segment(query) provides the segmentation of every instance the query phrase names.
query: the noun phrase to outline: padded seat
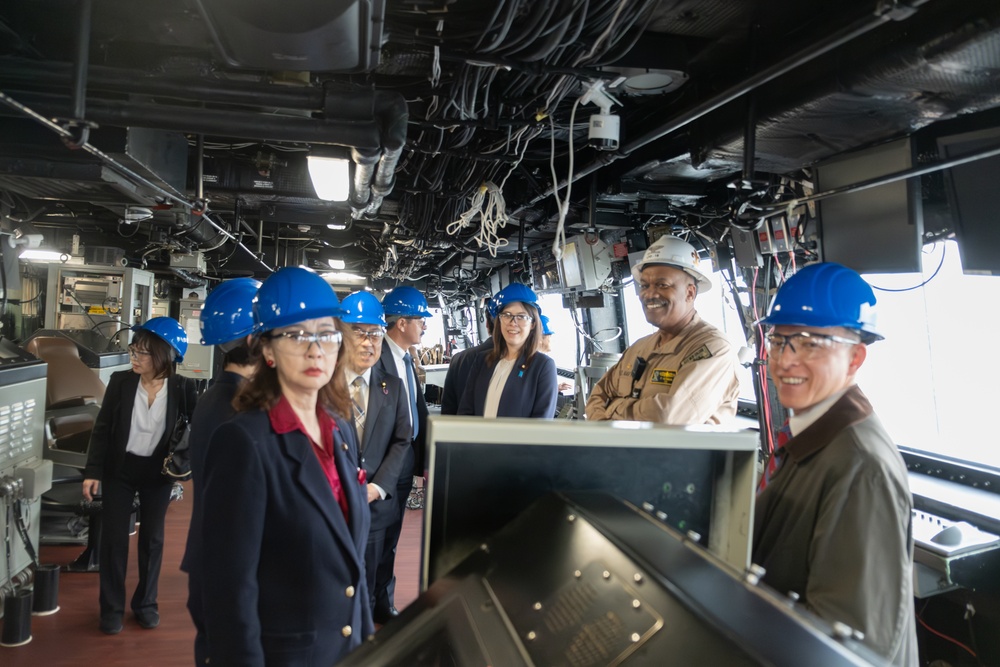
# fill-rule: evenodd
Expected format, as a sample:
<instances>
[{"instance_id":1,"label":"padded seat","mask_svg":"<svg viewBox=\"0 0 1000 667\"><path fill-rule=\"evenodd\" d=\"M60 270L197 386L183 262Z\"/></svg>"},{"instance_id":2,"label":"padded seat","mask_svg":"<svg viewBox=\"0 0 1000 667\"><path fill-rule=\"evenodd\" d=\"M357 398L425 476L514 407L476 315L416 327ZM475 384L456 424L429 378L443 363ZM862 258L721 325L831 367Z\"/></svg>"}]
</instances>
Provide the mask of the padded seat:
<instances>
[{"instance_id":1,"label":"padded seat","mask_svg":"<svg viewBox=\"0 0 1000 667\"><path fill-rule=\"evenodd\" d=\"M38 336L30 340L26 346L27 351L47 363L45 436L46 440L45 457L59 463L81 468L85 466L91 431L105 393L105 386L98 376L80 360L78 347L69 339L60 337Z\"/></svg>"}]
</instances>

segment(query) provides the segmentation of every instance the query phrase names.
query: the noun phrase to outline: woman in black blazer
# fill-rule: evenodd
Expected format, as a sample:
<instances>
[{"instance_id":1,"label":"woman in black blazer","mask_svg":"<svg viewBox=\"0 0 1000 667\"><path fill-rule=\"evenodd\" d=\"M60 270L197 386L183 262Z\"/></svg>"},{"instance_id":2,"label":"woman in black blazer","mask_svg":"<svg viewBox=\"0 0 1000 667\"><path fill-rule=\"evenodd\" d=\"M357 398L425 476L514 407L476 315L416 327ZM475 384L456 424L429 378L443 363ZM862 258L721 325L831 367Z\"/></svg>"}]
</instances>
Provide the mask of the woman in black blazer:
<instances>
[{"instance_id":1,"label":"woman in black blazer","mask_svg":"<svg viewBox=\"0 0 1000 667\"><path fill-rule=\"evenodd\" d=\"M214 431L205 456L202 497L202 564L204 612L209 658L212 665L330 667L374 631L366 583L364 554L370 525L367 487L350 421L351 400L341 366L350 358L341 348L342 337L337 319L343 312L331 287L317 274L302 267L285 267L271 275L260 288L253 306L260 334L260 357L252 378L245 382L234 400L237 415Z\"/></svg>"},{"instance_id":2,"label":"woman in black blazer","mask_svg":"<svg viewBox=\"0 0 1000 667\"><path fill-rule=\"evenodd\" d=\"M487 352L478 354L473 361L466 387L460 402L458 414L492 417L552 418L555 413L558 387L555 363L550 357L538 351L541 335L540 311L535 293L525 285L514 283L501 290L494 298L498 310L493 329L493 348Z\"/></svg>"},{"instance_id":3,"label":"woman in black blazer","mask_svg":"<svg viewBox=\"0 0 1000 667\"><path fill-rule=\"evenodd\" d=\"M138 554L139 580L130 605L140 626L149 630L160 624L157 602L158 580L162 561L165 517L171 494L172 478L163 475L161 471L179 411L183 409L190 420L197 398L194 382L175 375L175 364L182 361L187 348L187 337L181 325L170 317L157 317L133 327L134 335L129 348L132 370L113 373L111 377L91 435L87 464L84 471L83 496L90 502L100 490L102 498L102 524L99 557L100 567L100 629L108 635L121 632L125 608L125 581L128 557L130 521L135 497L138 493L141 520L138 531Z\"/></svg>"}]
</instances>

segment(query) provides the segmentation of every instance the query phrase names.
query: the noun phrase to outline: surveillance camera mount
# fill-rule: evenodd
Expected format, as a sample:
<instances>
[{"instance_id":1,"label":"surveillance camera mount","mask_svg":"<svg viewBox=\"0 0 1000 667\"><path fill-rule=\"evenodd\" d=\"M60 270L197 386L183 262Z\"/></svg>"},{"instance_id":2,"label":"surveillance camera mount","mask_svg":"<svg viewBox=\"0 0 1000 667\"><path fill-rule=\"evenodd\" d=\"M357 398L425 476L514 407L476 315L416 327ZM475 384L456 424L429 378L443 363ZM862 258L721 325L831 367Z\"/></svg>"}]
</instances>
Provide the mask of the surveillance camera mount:
<instances>
[{"instance_id":1,"label":"surveillance camera mount","mask_svg":"<svg viewBox=\"0 0 1000 667\"><path fill-rule=\"evenodd\" d=\"M601 108L601 113L592 115L589 120L588 139L591 146L599 150L610 151L617 150L619 145L620 127L620 117L611 113L612 105L622 105L604 89L606 83L602 80L596 80L590 84L579 99L581 104L593 104Z\"/></svg>"}]
</instances>

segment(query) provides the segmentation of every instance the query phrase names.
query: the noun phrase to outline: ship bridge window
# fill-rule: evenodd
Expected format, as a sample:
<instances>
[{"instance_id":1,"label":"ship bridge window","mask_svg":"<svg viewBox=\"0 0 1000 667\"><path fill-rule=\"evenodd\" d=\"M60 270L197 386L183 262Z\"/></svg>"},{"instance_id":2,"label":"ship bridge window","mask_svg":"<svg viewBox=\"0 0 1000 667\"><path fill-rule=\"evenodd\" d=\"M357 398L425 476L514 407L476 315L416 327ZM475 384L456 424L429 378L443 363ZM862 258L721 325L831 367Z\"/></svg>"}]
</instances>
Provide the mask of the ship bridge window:
<instances>
[{"instance_id":1,"label":"ship bridge window","mask_svg":"<svg viewBox=\"0 0 1000 667\"><path fill-rule=\"evenodd\" d=\"M963 275L957 245L952 240L925 247L921 274L870 274L864 276L876 289L879 329L886 339L870 346L868 357L858 375L858 384L869 398L883 423L898 445L1000 469L1000 449L995 444L992 419L1000 405L1000 356L996 350L1000 321L995 310L1000 302L1000 279L992 276Z\"/></svg>"}]
</instances>

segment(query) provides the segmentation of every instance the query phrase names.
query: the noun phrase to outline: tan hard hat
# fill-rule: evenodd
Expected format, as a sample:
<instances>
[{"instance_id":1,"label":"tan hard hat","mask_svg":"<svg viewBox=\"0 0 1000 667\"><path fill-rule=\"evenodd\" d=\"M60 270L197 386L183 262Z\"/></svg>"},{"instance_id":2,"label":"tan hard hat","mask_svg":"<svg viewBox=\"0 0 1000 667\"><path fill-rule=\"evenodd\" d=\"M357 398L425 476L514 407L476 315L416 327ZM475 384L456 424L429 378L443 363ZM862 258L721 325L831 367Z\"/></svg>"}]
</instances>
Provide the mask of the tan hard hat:
<instances>
[{"instance_id":1,"label":"tan hard hat","mask_svg":"<svg viewBox=\"0 0 1000 667\"><path fill-rule=\"evenodd\" d=\"M712 284L700 267L700 259L696 250L692 245L674 236L663 236L658 239L646 250L641 261L632 268L632 274L635 280L639 280L642 270L649 265L667 265L680 269L695 279L699 293L708 291Z\"/></svg>"}]
</instances>

